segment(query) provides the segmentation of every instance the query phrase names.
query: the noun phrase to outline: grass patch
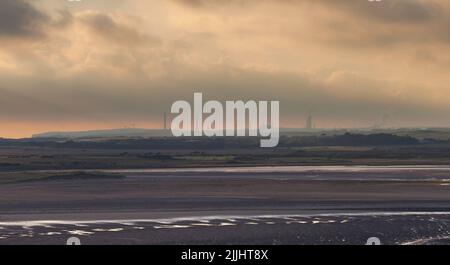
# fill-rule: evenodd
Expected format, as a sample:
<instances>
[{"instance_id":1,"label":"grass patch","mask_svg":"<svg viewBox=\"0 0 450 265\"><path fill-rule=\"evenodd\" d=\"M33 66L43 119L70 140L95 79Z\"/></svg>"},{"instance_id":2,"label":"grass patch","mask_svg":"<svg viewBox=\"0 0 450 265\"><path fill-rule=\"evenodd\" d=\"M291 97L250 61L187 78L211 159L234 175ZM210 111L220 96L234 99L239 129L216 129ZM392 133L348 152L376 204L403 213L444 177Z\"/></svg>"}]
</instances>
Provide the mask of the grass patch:
<instances>
[{"instance_id":1,"label":"grass patch","mask_svg":"<svg viewBox=\"0 0 450 265\"><path fill-rule=\"evenodd\" d=\"M93 172L86 172L81 171L77 172L63 172L59 173L37 172L6 172L0 173L0 185L2 184L23 183L27 182L48 181L56 181L60 180L75 181L99 180L106 179L123 179L126 177L124 175L111 173Z\"/></svg>"}]
</instances>

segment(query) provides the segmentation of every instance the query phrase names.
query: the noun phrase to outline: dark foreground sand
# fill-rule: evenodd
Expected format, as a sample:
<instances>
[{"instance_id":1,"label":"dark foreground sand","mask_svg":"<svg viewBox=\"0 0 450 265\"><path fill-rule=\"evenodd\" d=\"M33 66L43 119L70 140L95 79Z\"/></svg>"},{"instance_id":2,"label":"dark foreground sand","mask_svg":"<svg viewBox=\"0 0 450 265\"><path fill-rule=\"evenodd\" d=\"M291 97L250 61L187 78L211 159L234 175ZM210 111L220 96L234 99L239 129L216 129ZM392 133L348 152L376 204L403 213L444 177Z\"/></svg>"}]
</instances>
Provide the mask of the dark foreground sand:
<instances>
[{"instance_id":1,"label":"dark foreground sand","mask_svg":"<svg viewBox=\"0 0 450 265\"><path fill-rule=\"evenodd\" d=\"M448 244L450 233L450 175L448 169L438 170L415 170L410 168L405 170L356 171L352 170L291 172L284 170L280 172L190 172L128 173L125 179L61 180L26 182L0 185L0 244L63 244L71 236L78 236L84 244L363 244L370 237L379 237L384 244Z\"/></svg>"},{"instance_id":2,"label":"dark foreground sand","mask_svg":"<svg viewBox=\"0 0 450 265\"><path fill-rule=\"evenodd\" d=\"M230 244L234 245L243 244L250 244L254 245L265 244L353 244L360 245L365 244L370 237L378 237L382 244L450 244L450 213L433 214L427 213L405 213L401 215L380 215L376 214L362 215L349 215L277 216L254 216L250 217L236 216L205 218L193 218L182 220L171 219L159 220L138 220L114 221L95 223L54 223L44 222L40 224L18 223L2 227L2 244L66 244L67 238L76 237L80 239L82 244Z\"/></svg>"}]
</instances>

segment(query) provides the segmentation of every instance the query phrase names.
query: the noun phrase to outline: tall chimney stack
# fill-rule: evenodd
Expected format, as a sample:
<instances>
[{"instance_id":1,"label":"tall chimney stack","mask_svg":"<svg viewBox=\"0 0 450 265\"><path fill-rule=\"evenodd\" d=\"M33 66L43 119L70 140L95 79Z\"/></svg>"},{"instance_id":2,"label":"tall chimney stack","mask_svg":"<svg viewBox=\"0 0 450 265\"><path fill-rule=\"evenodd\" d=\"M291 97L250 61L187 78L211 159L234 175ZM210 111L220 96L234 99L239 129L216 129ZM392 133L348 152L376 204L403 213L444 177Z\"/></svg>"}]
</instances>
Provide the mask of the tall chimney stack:
<instances>
[{"instance_id":1,"label":"tall chimney stack","mask_svg":"<svg viewBox=\"0 0 450 265\"><path fill-rule=\"evenodd\" d=\"M167 115L165 111L164 113L164 129L166 132L167 128Z\"/></svg>"}]
</instances>

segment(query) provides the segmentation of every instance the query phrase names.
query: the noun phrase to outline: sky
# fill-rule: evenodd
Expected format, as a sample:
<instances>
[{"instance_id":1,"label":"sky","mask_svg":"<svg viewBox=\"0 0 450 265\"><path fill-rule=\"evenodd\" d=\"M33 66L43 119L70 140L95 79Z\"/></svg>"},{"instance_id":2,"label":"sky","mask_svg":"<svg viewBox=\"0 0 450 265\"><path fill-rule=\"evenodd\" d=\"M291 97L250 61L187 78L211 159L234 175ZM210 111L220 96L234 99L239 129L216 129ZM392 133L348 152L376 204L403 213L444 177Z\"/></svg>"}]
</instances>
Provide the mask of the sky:
<instances>
[{"instance_id":1,"label":"sky","mask_svg":"<svg viewBox=\"0 0 450 265\"><path fill-rule=\"evenodd\" d=\"M203 92L205 100L280 100L281 127L303 127L308 114L312 115L318 128L369 127L379 123L384 116L388 127L450 127L450 2L446 0L385 0L379 3L362 0L83 0L79 2L64 0L0 0L0 137L18 138L45 131L65 131L133 127L158 128L162 126L163 112L170 112L170 105L177 100L193 100L193 92Z\"/></svg>"}]
</instances>

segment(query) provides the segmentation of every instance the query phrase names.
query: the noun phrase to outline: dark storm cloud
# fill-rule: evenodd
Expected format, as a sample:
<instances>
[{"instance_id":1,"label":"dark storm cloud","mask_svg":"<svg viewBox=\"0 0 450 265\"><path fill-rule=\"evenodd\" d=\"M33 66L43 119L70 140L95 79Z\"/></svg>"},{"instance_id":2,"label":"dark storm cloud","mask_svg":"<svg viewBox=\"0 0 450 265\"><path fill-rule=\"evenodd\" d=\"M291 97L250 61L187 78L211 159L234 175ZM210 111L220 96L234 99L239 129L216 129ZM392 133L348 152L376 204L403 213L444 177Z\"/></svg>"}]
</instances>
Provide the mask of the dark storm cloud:
<instances>
[{"instance_id":1,"label":"dark storm cloud","mask_svg":"<svg viewBox=\"0 0 450 265\"><path fill-rule=\"evenodd\" d=\"M42 26L49 21L49 17L45 14L37 9L29 3L22 0L0 0L0 37L36 37L42 35Z\"/></svg>"},{"instance_id":2,"label":"dark storm cloud","mask_svg":"<svg viewBox=\"0 0 450 265\"><path fill-rule=\"evenodd\" d=\"M357 0L340 1L328 0L310 1L312 0L286 0L289 2L310 2L316 4L322 5L331 9L344 11L347 13L352 14L360 18L372 20L378 20L379 22L396 23L408 23L425 22L431 20L436 17L442 15L439 5L431 1L411 0L399 0L391 1L373 2Z\"/></svg>"},{"instance_id":3,"label":"dark storm cloud","mask_svg":"<svg viewBox=\"0 0 450 265\"><path fill-rule=\"evenodd\" d=\"M116 43L129 45L134 46L144 44L148 44L152 43L155 44L159 43L159 39L155 37L140 33L139 31L135 29L119 23L115 21L112 17L107 14L97 13L89 13L82 16L81 20L87 24L95 33L103 37Z\"/></svg>"},{"instance_id":4,"label":"dark storm cloud","mask_svg":"<svg viewBox=\"0 0 450 265\"><path fill-rule=\"evenodd\" d=\"M256 12L261 12L268 24L254 25L254 32L261 34L275 34L299 41L303 41L304 32L298 32L304 22L300 16L286 24L277 19L280 10L276 8L284 7L293 10L299 10L299 14L305 13L318 14L312 18L315 20L314 27L320 28L310 34L319 40L327 43L350 48L375 48L407 42L421 43L432 42L447 43L450 39L448 31L450 13L449 6L443 2L428 0L399 0L375 2L364 0L347 0L343 1L333 0L234 0L230 1L210 0L172 0L178 3L196 9L219 14L234 14L235 9L245 10L247 15L251 16ZM268 32L272 28L274 32ZM278 25L279 21L282 26Z\"/></svg>"},{"instance_id":5,"label":"dark storm cloud","mask_svg":"<svg viewBox=\"0 0 450 265\"><path fill-rule=\"evenodd\" d=\"M431 19L435 16L440 15L440 6L432 1L410 0L400 0L376 2L372 2L365 0L348 0L344 1L332 0L232 0L228 1L222 0L173 0L191 7L198 8L225 6L248 6L267 3L284 4L305 8L309 7L305 5L301 7L301 4L308 4L319 5L334 11L343 11L365 19L373 19L388 22L405 22L409 23L426 21Z\"/></svg>"},{"instance_id":6,"label":"dark storm cloud","mask_svg":"<svg viewBox=\"0 0 450 265\"><path fill-rule=\"evenodd\" d=\"M448 28L450 25L448 18L450 11L442 2L415 0L403 0L374 2L355 0L341 1L322 0L313 3L321 5L324 10L336 10L336 12L341 12L344 16L326 19L322 26L328 30L329 41L342 46L351 48L358 47L369 47L373 48L402 43L413 43L417 44L436 43L448 44L449 39ZM297 0L300 1L308 1L313 2L310 0Z\"/></svg>"},{"instance_id":7,"label":"dark storm cloud","mask_svg":"<svg viewBox=\"0 0 450 265\"><path fill-rule=\"evenodd\" d=\"M439 106L431 108L418 102L394 97L386 98L383 93L376 92L378 85L373 81L365 80L366 86L373 89L370 100L364 99L368 91L355 92L351 97L342 97L330 92L342 89L338 86L310 80L305 76L282 73L274 73L224 68L217 68L195 73L177 80L171 78L156 80L150 84L145 82L135 82L131 87L129 83L114 79L99 78L95 79L74 77L71 82L65 81L45 80L35 81L39 86L39 93L34 93L32 97L27 96L27 91L32 88L26 88L20 93L0 88L0 92L7 97L0 98L0 119L26 119L37 120L41 119L57 121L72 120L97 121L133 121L158 120L165 111L169 111L171 104L178 99L192 101L193 92L203 92L206 100L278 100L282 103L281 110L283 119L302 121L304 113L312 112L324 119L340 121L348 119L363 123L369 117L385 112L394 113L399 117L407 119L421 115L437 120L446 115ZM22 81L17 80L13 82L17 87Z\"/></svg>"}]
</instances>

